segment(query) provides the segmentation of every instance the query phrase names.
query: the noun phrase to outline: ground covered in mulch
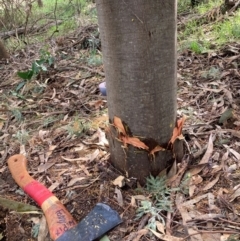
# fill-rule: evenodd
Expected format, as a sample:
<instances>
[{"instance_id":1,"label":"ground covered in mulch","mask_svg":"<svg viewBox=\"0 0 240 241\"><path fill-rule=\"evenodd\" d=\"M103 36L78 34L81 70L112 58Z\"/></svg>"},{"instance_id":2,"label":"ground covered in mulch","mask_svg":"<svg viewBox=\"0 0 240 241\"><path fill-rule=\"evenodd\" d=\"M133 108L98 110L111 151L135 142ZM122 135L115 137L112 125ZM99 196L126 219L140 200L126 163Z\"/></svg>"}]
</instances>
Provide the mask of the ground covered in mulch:
<instances>
[{"instance_id":1,"label":"ground covered in mulch","mask_svg":"<svg viewBox=\"0 0 240 241\"><path fill-rule=\"evenodd\" d=\"M143 197L147 199L151 198L146 191L139 189L136 180L128 179L122 188L112 182L121 174L110 165L105 129L108 123L106 98L99 93L98 86L104 79L103 65L90 62L92 43L95 43L96 55L100 53L100 45L97 32L97 26L92 25L78 30L72 36L56 39L43 44L49 46L48 50L55 62L47 67L47 71L38 73L32 81L24 82L16 75L17 71L25 71L31 68L32 63L40 57L42 46L31 46L12 55L10 64L1 63L0 104L0 173L1 197L37 206L14 182L7 166L7 160L10 156L21 152L27 156L29 173L53 192L73 215L76 220L80 220L86 216L98 202L106 203L121 215L123 222L107 234L108 238L115 241L146 240L214 240L239 240L239 211L238 196L240 148L239 114L240 78L239 66L240 62L240 44L231 43L220 50L200 55L187 51L178 54L178 114L188 116L183 129L186 153L183 161L176 166L168 185L172 187L180 186L181 180L185 179L184 190L176 192L172 197L173 204L172 212L161 214L166 222L164 227L157 221L157 233L145 229L151 215L146 214L140 219L136 221L136 210ZM44 224L44 218L42 214L30 213L20 214L0 206L0 240L50 240L47 228Z\"/></svg>"}]
</instances>

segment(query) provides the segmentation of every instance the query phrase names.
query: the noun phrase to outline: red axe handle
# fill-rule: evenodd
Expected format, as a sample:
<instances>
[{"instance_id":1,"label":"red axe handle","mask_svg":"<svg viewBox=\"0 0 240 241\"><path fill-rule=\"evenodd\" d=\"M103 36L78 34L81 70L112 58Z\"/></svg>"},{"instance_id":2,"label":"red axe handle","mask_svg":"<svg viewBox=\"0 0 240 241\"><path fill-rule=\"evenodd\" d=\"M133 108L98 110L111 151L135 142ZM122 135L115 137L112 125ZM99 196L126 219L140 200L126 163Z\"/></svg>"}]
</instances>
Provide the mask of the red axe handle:
<instances>
[{"instance_id":1,"label":"red axe handle","mask_svg":"<svg viewBox=\"0 0 240 241\"><path fill-rule=\"evenodd\" d=\"M42 209L45 215L48 225L51 238L55 240L59 237L66 231L78 225L72 216L62 204L57 197L44 186L40 183L32 178L27 171L27 160L24 155L19 154L13 156L8 159L8 165L11 173L13 177L16 182L33 200L37 202Z\"/></svg>"}]
</instances>

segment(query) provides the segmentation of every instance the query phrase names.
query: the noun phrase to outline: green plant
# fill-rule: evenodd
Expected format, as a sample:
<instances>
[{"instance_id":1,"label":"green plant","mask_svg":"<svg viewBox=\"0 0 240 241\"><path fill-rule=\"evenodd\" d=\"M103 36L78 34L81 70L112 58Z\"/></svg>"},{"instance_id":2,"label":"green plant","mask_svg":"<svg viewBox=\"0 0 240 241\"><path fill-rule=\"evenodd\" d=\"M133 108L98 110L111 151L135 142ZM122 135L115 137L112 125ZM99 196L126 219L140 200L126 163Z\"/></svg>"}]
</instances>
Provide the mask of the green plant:
<instances>
[{"instance_id":1,"label":"green plant","mask_svg":"<svg viewBox=\"0 0 240 241\"><path fill-rule=\"evenodd\" d=\"M201 44L200 44L196 41L191 41L189 45L189 48L194 52L197 54L201 54L203 50L203 48Z\"/></svg>"},{"instance_id":2,"label":"green plant","mask_svg":"<svg viewBox=\"0 0 240 241\"><path fill-rule=\"evenodd\" d=\"M196 20L196 18L190 16L188 20L183 23L179 30L178 35L178 39L179 47L180 51L190 49L194 52L198 54L208 52L212 49L216 49L222 46L227 43L239 41L240 35L240 29L239 25L240 19L240 11L235 11L234 15L223 19L225 21L213 21L206 16L211 15L217 14L218 8L223 4L223 0L203 0L201 4L198 5L194 8L194 12L199 15L203 15L203 17ZM187 0L179 0L178 4L187 6Z\"/></svg>"},{"instance_id":3,"label":"green plant","mask_svg":"<svg viewBox=\"0 0 240 241\"><path fill-rule=\"evenodd\" d=\"M77 21L76 23L75 19L71 18L73 19L70 19L66 21L65 20L62 24L58 26L58 30L56 36L62 36L64 34L68 33L72 31L78 27L77 25ZM54 31L55 31L55 28L57 27L52 27L51 30Z\"/></svg>"},{"instance_id":4,"label":"green plant","mask_svg":"<svg viewBox=\"0 0 240 241\"><path fill-rule=\"evenodd\" d=\"M232 33L233 37L238 38L240 38L240 24L236 22L232 24Z\"/></svg>"},{"instance_id":5,"label":"green plant","mask_svg":"<svg viewBox=\"0 0 240 241\"><path fill-rule=\"evenodd\" d=\"M235 234L237 235L233 234L231 235L230 235L226 241L239 241L239 235Z\"/></svg>"},{"instance_id":6,"label":"green plant","mask_svg":"<svg viewBox=\"0 0 240 241\"><path fill-rule=\"evenodd\" d=\"M42 50L40 50L40 59L33 62L32 65L31 69L30 69L26 71L18 71L17 74L23 81L19 83L17 87L16 88L16 92L17 92L25 86L26 82L31 80L33 77L42 72L46 72L47 70L47 66L52 66L54 62L54 59L49 52Z\"/></svg>"},{"instance_id":7,"label":"green plant","mask_svg":"<svg viewBox=\"0 0 240 241\"><path fill-rule=\"evenodd\" d=\"M177 9L178 9L178 13L181 13L186 11L190 9L191 5L191 1L189 0L180 0L176 3L178 4Z\"/></svg>"},{"instance_id":8,"label":"green plant","mask_svg":"<svg viewBox=\"0 0 240 241\"><path fill-rule=\"evenodd\" d=\"M88 65L93 66L98 66L102 65L102 56L98 55L96 50L94 50L90 52L90 56L87 61Z\"/></svg>"},{"instance_id":9,"label":"green plant","mask_svg":"<svg viewBox=\"0 0 240 241\"><path fill-rule=\"evenodd\" d=\"M55 122L59 121L60 117L61 119L61 114L60 116L56 117L55 118L50 116L50 117L45 118L43 122L43 127L47 127L51 124Z\"/></svg>"},{"instance_id":10,"label":"green plant","mask_svg":"<svg viewBox=\"0 0 240 241\"><path fill-rule=\"evenodd\" d=\"M40 224L34 224L32 228L31 233L32 237L37 238L39 233Z\"/></svg>"},{"instance_id":11,"label":"green plant","mask_svg":"<svg viewBox=\"0 0 240 241\"><path fill-rule=\"evenodd\" d=\"M183 194L188 195L189 193L189 186L191 179L191 175L188 171L183 177L181 182L179 186L179 189Z\"/></svg>"},{"instance_id":12,"label":"green plant","mask_svg":"<svg viewBox=\"0 0 240 241\"><path fill-rule=\"evenodd\" d=\"M96 33L95 33L92 37L88 39L87 44L87 45L89 45L84 47L89 47L90 49L91 52L92 50L92 54L96 54L96 52L100 45L99 32L98 32Z\"/></svg>"},{"instance_id":13,"label":"green plant","mask_svg":"<svg viewBox=\"0 0 240 241\"><path fill-rule=\"evenodd\" d=\"M19 130L21 131L16 131L18 132L14 135L13 135L18 141L21 145L26 144L28 141L30 137L27 131L23 130Z\"/></svg>"},{"instance_id":14,"label":"green plant","mask_svg":"<svg viewBox=\"0 0 240 241\"><path fill-rule=\"evenodd\" d=\"M49 65L50 66L54 64L54 57L50 54L51 53L42 49L40 51L40 60L41 62Z\"/></svg>"},{"instance_id":15,"label":"green plant","mask_svg":"<svg viewBox=\"0 0 240 241\"><path fill-rule=\"evenodd\" d=\"M165 224L164 217L163 219L162 212L165 211L171 211L172 202L171 199L171 192L175 191L180 189L171 189L167 187L166 182L166 176L153 178L155 177L151 176L147 178L146 187L146 189L151 197L152 197L152 201L141 201L140 206L136 211L136 218L138 219L142 217L142 216L146 214L150 214L152 216L151 217L148 221L148 227L154 230L156 230L156 222L157 220Z\"/></svg>"},{"instance_id":16,"label":"green plant","mask_svg":"<svg viewBox=\"0 0 240 241\"><path fill-rule=\"evenodd\" d=\"M16 120L16 121L20 122L22 119L22 113L17 109L12 109L11 111Z\"/></svg>"},{"instance_id":17,"label":"green plant","mask_svg":"<svg viewBox=\"0 0 240 241\"><path fill-rule=\"evenodd\" d=\"M221 71L217 68L213 66L208 70L203 72L201 76L204 78L217 79L221 76Z\"/></svg>"},{"instance_id":18,"label":"green plant","mask_svg":"<svg viewBox=\"0 0 240 241\"><path fill-rule=\"evenodd\" d=\"M151 217L148 221L147 227L152 229L155 230L156 230L156 221L159 221L165 224L165 222L162 216L161 215L162 210L161 209L154 206L153 206L152 202L148 201L144 200L146 201L141 201L141 204L139 208L137 209L136 213L136 219L138 219L145 215L146 214L150 214L151 216Z\"/></svg>"},{"instance_id":19,"label":"green plant","mask_svg":"<svg viewBox=\"0 0 240 241\"><path fill-rule=\"evenodd\" d=\"M146 187L146 188L152 197L155 203L156 207L160 208L162 210L167 211L171 211L171 204L170 195L173 190L168 188L166 184L166 176L160 177L158 177L154 178L151 174L150 177L147 178Z\"/></svg>"},{"instance_id":20,"label":"green plant","mask_svg":"<svg viewBox=\"0 0 240 241\"><path fill-rule=\"evenodd\" d=\"M197 10L199 14L204 14L210 10L217 7L218 5L219 7L222 3L222 0L197 0L202 3L200 4L196 7L196 11Z\"/></svg>"},{"instance_id":21,"label":"green plant","mask_svg":"<svg viewBox=\"0 0 240 241\"><path fill-rule=\"evenodd\" d=\"M80 136L85 133L86 133L87 129L88 131L90 127L90 123L85 121L86 120L79 119L77 116L74 121L70 124L65 127L65 128L67 131L69 135L69 136L73 137L76 136Z\"/></svg>"}]
</instances>

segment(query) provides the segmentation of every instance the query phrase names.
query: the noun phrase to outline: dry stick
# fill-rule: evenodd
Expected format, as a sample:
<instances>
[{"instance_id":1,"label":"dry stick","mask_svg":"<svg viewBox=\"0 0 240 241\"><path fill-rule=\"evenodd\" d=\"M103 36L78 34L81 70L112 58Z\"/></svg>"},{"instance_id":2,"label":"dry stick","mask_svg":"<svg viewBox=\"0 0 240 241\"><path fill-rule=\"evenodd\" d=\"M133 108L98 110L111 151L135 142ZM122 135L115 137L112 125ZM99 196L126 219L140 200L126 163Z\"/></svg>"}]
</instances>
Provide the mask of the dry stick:
<instances>
[{"instance_id":1,"label":"dry stick","mask_svg":"<svg viewBox=\"0 0 240 241\"><path fill-rule=\"evenodd\" d=\"M70 110L68 111L57 111L45 113L39 113L41 114L45 116L45 117L48 116L58 114L64 114L70 112ZM33 114L38 114L38 112L36 111L22 111L21 109L17 109L20 111L24 114L31 114L35 113ZM13 110L5 109L0 109L1 112L10 112Z\"/></svg>"},{"instance_id":2,"label":"dry stick","mask_svg":"<svg viewBox=\"0 0 240 241\"><path fill-rule=\"evenodd\" d=\"M187 236L184 238L183 237L183 241L188 239L189 237L200 234L201 233L217 233L232 234L240 234L240 232L230 231L223 231L225 230L219 231L221 230L217 231L203 231L205 230L199 231L198 229L198 232Z\"/></svg>"},{"instance_id":3,"label":"dry stick","mask_svg":"<svg viewBox=\"0 0 240 241\"><path fill-rule=\"evenodd\" d=\"M79 66L79 68L85 69L91 72L92 73L98 74L99 75L103 77L105 77L105 74L103 72L92 69L88 67L83 66Z\"/></svg>"},{"instance_id":4,"label":"dry stick","mask_svg":"<svg viewBox=\"0 0 240 241\"><path fill-rule=\"evenodd\" d=\"M225 16L227 17L235 11L236 9L240 4L240 0L237 1L239 2L236 2L234 6L230 9L228 14L227 15L223 15L210 23L205 24L205 26L210 26L210 24L214 24L218 22L219 22L225 18ZM208 16L209 12L208 12L203 15L201 15L189 20L182 24L183 26L180 25L179 27L180 29L186 26L186 24L190 21L198 20L203 19L203 18ZM211 31L211 28L210 29Z\"/></svg>"},{"instance_id":5,"label":"dry stick","mask_svg":"<svg viewBox=\"0 0 240 241\"><path fill-rule=\"evenodd\" d=\"M26 12L27 14L25 23L24 32L24 37L26 37L27 33L27 27L30 15L32 9L32 5L30 4L28 4L27 8L28 8Z\"/></svg>"},{"instance_id":6,"label":"dry stick","mask_svg":"<svg viewBox=\"0 0 240 241\"><path fill-rule=\"evenodd\" d=\"M219 220L230 223L231 224L238 226L240 226L240 223L235 222L231 221L221 218L219 218Z\"/></svg>"},{"instance_id":7,"label":"dry stick","mask_svg":"<svg viewBox=\"0 0 240 241\"><path fill-rule=\"evenodd\" d=\"M146 225L148 221L151 216L151 215L152 214L148 213L140 220L137 230L139 230L143 229Z\"/></svg>"},{"instance_id":8,"label":"dry stick","mask_svg":"<svg viewBox=\"0 0 240 241\"><path fill-rule=\"evenodd\" d=\"M229 14L236 10L236 9L240 4L240 0L238 0L232 8L230 9Z\"/></svg>"},{"instance_id":9,"label":"dry stick","mask_svg":"<svg viewBox=\"0 0 240 241\"><path fill-rule=\"evenodd\" d=\"M167 212L166 227L166 233L167 235L171 235L171 223L172 219L171 216L172 216L171 212Z\"/></svg>"},{"instance_id":10,"label":"dry stick","mask_svg":"<svg viewBox=\"0 0 240 241\"><path fill-rule=\"evenodd\" d=\"M179 186L181 182L183 176L185 172L189 162L189 159L187 162L183 163L183 164L175 176L177 178L172 179L171 186L172 187L174 188ZM167 235L171 235L171 224L173 220L172 219L172 213L170 212L167 213L166 222L166 233ZM172 199L174 198L173 196L175 192L170 194Z\"/></svg>"},{"instance_id":11,"label":"dry stick","mask_svg":"<svg viewBox=\"0 0 240 241\"><path fill-rule=\"evenodd\" d=\"M49 28L57 24L54 22L55 23L50 22L40 26L41 27L36 27L32 26L32 27L26 29L26 32L31 32L33 36L33 33L37 33L34 35L38 35L40 34L44 31L46 31L45 28L47 27ZM16 36L24 34L25 30L25 28L23 27L13 30L9 31L0 33L0 38L3 39L7 39L12 36ZM58 25L62 23L63 21L61 20L59 20L57 21Z\"/></svg>"},{"instance_id":12,"label":"dry stick","mask_svg":"<svg viewBox=\"0 0 240 241\"><path fill-rule=\"evenodd\" d=\"M196 136L203 135L209 135L213 133L217 133L215 134L222 133L230 133L234 136L240 138L240 133L239 131L235 131L231 129L223 129L219 130L213 130L205 132L195 133L192 134Z\"/></svg>"},{"instance_id":13,"label":"dry stick","mask_svg":"<svg viewBox=\"0 0 240 241\"><path fill-rule=\"evenodd\" d=\"M99 181L99 177L101 176L97 177L98 178L94 179L92 183L89 183L89 186L88 186L78 194L65 201L63 201L61 202L65 205L69 203L70 201L74 200L78 197L82 195L83 191L84 192L91 187L93 183L95 183L98 179ZM70 188L74 189L74 188L71 188L75 185L73 185L69 187L63 187L65 188L57 189L59 190L57 191L66 189ZM76 187L75 189L78 188L82 188L82 186L78 185L79 186L74 186Z\"/></svg>"},{"instance_id":14,"label":"dry stick","mask_svg":"<svg viewBox=\"0 0 240 241\"><path fill-rule=\"evenodd\" d=\"M227 17L231 15L233 11L235 11L237 7L240 3L240 0L234 5L235 6L230 9L228 14L222 15L222 16L218 18L214 21L205 25L205 27L208 26L210 26L211 23L212 25L209 30L210 32L213 27L213 23L214 24L221 21L225 19L225 15Z\"/></svg>"},{"instance_id":15,"label":"dry stick","mask_svg":"<svg viewBox=\"0 0 240 241\"><path fill-rule=\"evenodd\" d=\"M56 13L58 0L55 0L54 12L54 16L56 29L55 30L50 37L50 40L52 38L55 33L59 31L58 28L57 18Z\"/></svg>"}]
</instances>

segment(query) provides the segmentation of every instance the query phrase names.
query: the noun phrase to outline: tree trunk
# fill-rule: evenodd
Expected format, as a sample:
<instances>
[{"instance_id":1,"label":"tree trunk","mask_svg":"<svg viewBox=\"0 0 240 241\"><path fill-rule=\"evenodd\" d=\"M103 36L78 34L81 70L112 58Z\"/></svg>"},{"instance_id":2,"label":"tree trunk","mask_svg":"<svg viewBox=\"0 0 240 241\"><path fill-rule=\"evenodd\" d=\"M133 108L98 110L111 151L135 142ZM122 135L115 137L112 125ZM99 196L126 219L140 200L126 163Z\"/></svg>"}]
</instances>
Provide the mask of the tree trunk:
<instances>
[{"instance_id":1,"label":"tree trunk","mask_svg":"<svg viewBox=\"0 0 240 241\"><path fill-rule=\"evenodd\" d=\"M173 158L172 150L170 149L156 152L154 156L149 153L158 145L167 149L168 143L172 135L175 126L176 114L176 5L176 0L96 0L104 67L106 78L108 109L110 121L116 116L120 118L128 128L128 132L137 137L149 147L149 150L136 148L132 145L124 146L115 127L111 124L108 137L110 146L110 160L113 165L129 177L136 177L141 183L145 183L145 178L151 174L156 175L167 166Z\"/></svg>"}]
</instances>

